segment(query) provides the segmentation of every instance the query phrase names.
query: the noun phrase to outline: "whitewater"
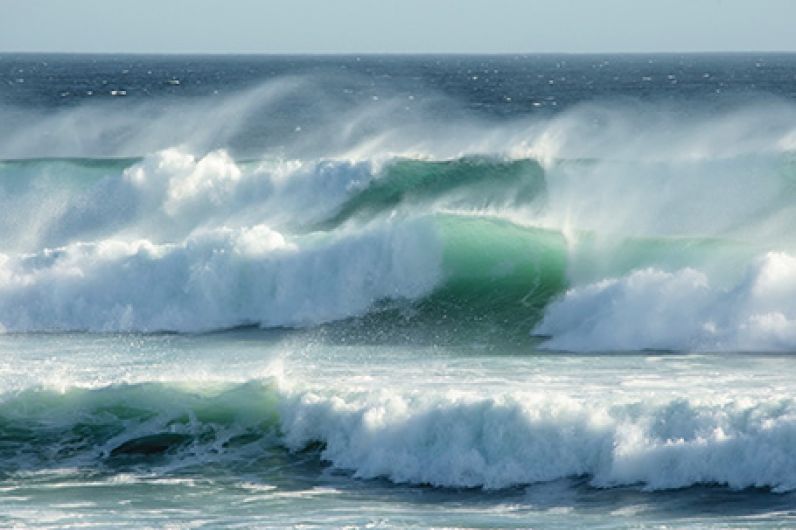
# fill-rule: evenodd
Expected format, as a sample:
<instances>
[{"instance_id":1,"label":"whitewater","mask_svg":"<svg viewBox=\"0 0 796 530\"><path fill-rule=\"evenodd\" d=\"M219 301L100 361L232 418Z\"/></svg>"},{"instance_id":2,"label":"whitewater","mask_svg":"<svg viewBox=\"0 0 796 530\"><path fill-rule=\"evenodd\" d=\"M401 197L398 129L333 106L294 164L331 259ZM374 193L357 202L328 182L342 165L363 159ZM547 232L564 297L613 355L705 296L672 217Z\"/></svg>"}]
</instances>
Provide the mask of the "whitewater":
<instances>
[{"instance_id":1,"label":"whitewater","mask_svg":"<svg viewBox=\"0 0 796 530\"><path fill-rule=\"evenodd\" d=\"M660 526L788 527L796 511L796 241L792 228L796 219L796 60L792 55L409 57L153 57L0 55L0 317L0 524L7 526L151 526L197 524L213 526Z\"/></svg>"}]
</instances>

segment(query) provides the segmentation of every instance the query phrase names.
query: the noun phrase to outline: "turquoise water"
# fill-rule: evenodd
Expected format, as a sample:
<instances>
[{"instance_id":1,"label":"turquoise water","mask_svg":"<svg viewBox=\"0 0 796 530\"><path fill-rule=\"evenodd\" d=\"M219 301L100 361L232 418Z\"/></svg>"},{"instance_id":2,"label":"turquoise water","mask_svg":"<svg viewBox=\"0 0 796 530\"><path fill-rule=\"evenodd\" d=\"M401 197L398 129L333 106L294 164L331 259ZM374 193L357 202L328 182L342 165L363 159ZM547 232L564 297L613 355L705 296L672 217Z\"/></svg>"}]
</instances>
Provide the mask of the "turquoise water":
<instances>
[{"instance_id":1,"label":"turquoise water","mask_svg":"<svg viewBox=\"0 0 796 530\"><path fill-rule=\"evenodd\" d=\"M656 527L793 527L796 510L796 260L794 55L734 56L272 57L177 57L0 55L0 308L0 526L6 527Z\"/></svg>"},{"instance_id":2,"label":"turquoise water","mask_svg":"<svg viewBox=\"0 0 796 530\"><path fill-rule=\"evenodd\" d=\"M791 526L793 522L792 398L794 376L789 357L780 355L656 354L573 355L526 351L485 352L483 348L348 346L330 343L303 334L243 331L206 335L7 335L0 340L2 351L2 521L4 525L47 526L89 525L130 527L176 525L245 526L551 526ZM114 454L126 442L169 433L186 436L177 442ZM429 487L422 476L445 483L473 481L474 487ZM492 469L476 462L474 454L491 461ZM590 460L589 450L601 451L599 462ZM717 428L727 431L721 440L713 437ZM542 482L522 478L541 473Z\"/></svg>"}]
</instances>

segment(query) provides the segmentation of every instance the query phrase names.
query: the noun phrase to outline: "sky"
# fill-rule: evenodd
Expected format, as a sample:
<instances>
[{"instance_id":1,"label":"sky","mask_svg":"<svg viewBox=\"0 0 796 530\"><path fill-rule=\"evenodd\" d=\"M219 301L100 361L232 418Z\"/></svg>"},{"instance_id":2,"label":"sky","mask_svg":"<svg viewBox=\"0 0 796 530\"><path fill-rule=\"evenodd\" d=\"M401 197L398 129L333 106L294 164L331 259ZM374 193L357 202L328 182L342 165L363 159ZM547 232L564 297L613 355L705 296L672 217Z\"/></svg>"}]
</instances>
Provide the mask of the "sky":
<instances>
[{"instance_id":1,"label":"sky","mask_svg":"<svg viewBox=\"0 0 796 530\"><path fill-rule=\"evenodd\" d=\"M335 0L0 0L0 52L252 53L528 53L740 51L796 51L796 0Z\"/></svg>"}]
</instances>

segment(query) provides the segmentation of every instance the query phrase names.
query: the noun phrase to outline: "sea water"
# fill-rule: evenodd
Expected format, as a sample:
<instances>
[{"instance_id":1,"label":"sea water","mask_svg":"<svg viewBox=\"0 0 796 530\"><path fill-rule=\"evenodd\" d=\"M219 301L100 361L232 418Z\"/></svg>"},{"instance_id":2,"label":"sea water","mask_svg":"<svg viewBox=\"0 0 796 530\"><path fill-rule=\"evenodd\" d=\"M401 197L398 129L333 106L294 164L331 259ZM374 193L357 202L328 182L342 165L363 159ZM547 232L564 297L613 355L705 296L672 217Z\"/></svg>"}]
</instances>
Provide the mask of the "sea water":
<instances>
[{"instance_id":1,"label":"sea water","mask_svg":"<svg viewBox=\"0 0 796 530\"><path fill-rule=\"evenodd\" d=\"M253 526L792 527L796 508L796 373L791 354L796 348L796 208L796 56L795 55L212 57L1 55L0 60L0 525L7 526L249 527Z\"/></svg>"}]
</instances>

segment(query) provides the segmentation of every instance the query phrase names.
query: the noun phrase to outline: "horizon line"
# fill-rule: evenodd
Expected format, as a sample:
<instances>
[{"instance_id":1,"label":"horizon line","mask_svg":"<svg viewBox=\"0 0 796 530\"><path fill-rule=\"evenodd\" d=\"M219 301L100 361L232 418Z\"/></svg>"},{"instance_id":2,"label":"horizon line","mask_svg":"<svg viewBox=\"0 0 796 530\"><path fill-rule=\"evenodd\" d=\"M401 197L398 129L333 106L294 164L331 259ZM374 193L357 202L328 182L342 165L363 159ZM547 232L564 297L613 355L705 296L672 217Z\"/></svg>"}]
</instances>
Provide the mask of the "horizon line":
<instances>
[{"instance_id":1,"label":"horizon line","mask_svg":"<svg viewBox=\"0 0 796 530\"><path fill-rule=\"evenodd\" d=\"M326 51L320 52L312 51L304 52L230 51L169 51L159 52L137 51L64 51L32 50L0 50L0 55L51 55L122 56L252 56L273 57L326 57L391 56L414 56L418 57L441 56L581 56L608 55L646 56L699 55L752 55L756 54L773 55L796 55L796 50L722 50L656 51L573 51L515 52L510 51L500 52L351 52Z\"/></svg>"}]
</instances>

